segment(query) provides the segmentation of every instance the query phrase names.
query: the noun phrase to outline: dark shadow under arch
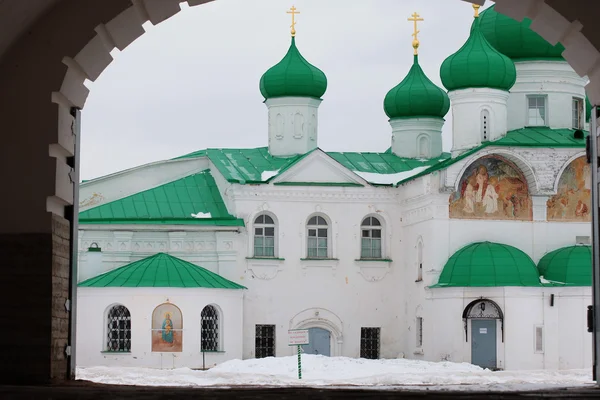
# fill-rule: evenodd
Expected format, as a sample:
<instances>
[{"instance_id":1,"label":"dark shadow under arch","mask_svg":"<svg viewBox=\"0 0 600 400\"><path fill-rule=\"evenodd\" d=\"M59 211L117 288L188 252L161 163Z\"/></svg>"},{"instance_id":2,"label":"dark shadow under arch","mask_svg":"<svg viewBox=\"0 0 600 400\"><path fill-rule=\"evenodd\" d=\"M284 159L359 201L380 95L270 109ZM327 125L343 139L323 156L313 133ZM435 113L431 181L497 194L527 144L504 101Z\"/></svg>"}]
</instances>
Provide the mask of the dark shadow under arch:
<instances>
[{"instance_id":1,"label":"dark shadow under arch","mask_svg":"<svg viewBox=\"0 0 600 400\"><path fill-rule=\"evenodd\" d=\"M495 302L489 299L481 297L473 301L468 304L463 311L462 317L464 325L465 333L465 341L468 342L468 319L499 319L501 323L501 339L504 343L504 316L502 310L499 305ZM485 314L486 303L488 303L494 307L495 309L486 313ZM473 315L475 308L479 304L481 304L479 315Z\"/></svg>"}]
</instances>

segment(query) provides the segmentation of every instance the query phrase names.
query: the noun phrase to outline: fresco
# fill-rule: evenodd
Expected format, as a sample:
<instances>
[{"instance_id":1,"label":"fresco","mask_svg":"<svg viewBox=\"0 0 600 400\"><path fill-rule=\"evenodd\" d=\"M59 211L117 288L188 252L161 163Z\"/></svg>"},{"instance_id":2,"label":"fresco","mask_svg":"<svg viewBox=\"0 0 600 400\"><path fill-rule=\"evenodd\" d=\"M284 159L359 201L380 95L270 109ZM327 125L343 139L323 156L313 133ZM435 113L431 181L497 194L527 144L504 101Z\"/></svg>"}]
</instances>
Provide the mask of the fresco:
<instances>
[{"instance_id":1,"label":"fresco","mask_svg":"<svg viewBox=\"0 0 600 400\"><path fill-rule=\"evenodd\" d=\"M559 179L557 194L551 197L547 203L547 217L548 221L572 221L587 222L591 221L591 169L584 156L574 160L564 171Z\"/></svg>"},{"instance_id":2,"label":"fresco","mask_svg":"<svg viewBox=\"0 0 600 400\"><path fill-rule=\"evenodd\" d=\"M513 163L498 156L487 156L479 159L469 166L462 177L459 184L459 190L450 196L450 217L462 219L526 220L532 220L532 203L528 190L527 182L519 170Z\"/></svg>"},{"instance_id":3,"label":"fresco","mask_svg":"<svg viewBox=\"0 0 600 400\"><path fill-rule=\"evenodd\" d=\"M183 327L181 310L173 304L165 303L155 308L152 317L152 352L181 352L183 339Z\"/></svg>"}]
</instances>

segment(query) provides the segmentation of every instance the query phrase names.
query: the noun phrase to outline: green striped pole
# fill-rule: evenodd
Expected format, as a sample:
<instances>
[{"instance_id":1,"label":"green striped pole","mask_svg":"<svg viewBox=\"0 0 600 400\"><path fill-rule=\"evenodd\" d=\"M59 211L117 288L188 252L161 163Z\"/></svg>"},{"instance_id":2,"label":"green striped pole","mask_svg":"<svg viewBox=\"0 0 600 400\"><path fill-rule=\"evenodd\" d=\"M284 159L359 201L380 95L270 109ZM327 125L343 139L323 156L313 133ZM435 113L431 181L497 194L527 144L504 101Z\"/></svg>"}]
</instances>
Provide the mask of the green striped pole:
<instances>
[{"instance_id":1,"label":"green striped pole","mask_svg":"<svg viewBox=\"0 0 600 400\"><path fill-rule=\"evenodd\" d=\"M301 379L302 379L301 366L301 346L299 345L297 346L298 350L298 378Z\"/></svg>"}]
</instances>

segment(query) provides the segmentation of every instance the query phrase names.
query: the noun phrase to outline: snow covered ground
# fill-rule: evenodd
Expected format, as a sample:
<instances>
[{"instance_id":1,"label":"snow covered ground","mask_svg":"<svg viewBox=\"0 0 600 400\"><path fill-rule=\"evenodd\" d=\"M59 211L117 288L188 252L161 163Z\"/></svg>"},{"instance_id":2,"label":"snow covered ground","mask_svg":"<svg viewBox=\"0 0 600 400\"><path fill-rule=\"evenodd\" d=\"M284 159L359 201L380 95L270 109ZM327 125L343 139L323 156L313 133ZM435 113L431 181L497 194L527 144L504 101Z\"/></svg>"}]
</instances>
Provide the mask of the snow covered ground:
<instances>
[{"instance_id":1,"label":"snow covered ground","mask_svg":"<svg viewBox=\"0 0 600 400\"><path fill-rule=\"evenodd\" d=\"M297 371L297 356L227 361L205 372L186 368L163 370L144 368L96 367L77 368L77 379L109 384L160 386L228 386L243 385L276 386L345 387L352 386L374 387L388 389L401 387L408 388L459 390L522 390L593 385L591 369L555 371L490 371L467 363L431 362L404 359L372 360L312 355L302 355L302 380L298 380Z\"/></svg>"}]
</instances>

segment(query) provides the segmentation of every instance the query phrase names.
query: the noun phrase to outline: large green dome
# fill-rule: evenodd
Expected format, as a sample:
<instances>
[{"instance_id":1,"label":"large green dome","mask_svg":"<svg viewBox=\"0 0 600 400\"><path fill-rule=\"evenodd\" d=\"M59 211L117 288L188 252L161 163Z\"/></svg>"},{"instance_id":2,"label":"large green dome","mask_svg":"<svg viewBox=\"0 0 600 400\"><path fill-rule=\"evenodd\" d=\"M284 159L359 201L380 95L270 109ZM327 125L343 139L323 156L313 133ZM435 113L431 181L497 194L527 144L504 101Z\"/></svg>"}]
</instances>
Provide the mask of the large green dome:
<instances>
[{"instance_id":1,"label":"large green dome","mask_svg":"<svg viewBox=\"0 0 600 400\"><path fill-rule=\"evenodd\" d=\"M499 52L490 45L482 34L479 28L480 18L476 18L469 39L457 52L445 59L440 68L441 81L448 91L469 88L490 88L508 91L514 84L516 80L516 70L513 61Z\"/></svg>"},{"instance_id":2,"label":"large green dome","mask_svg":"<svg viewBox=\"0 0 600 400\"><path fill-rule=\"evenodd\" d=\"M425 74L418 63L418 55L414 55L414 62L407 76L396 86L389 91L384 100L384 111L390 119L412 117L436 117L443 118L447 113L450 106L450 102L446 92L434 84Z\"/></svg>"},{"instance_id":3,"label":"large green dome","mask_svg":"<svg viewBox=\"0 0 600 400\"><path fill-rule=\"evenodd\" d=\"M542 257L538 264L538 268L542 276L547 280L557 283L561 283L570 286L591 286L592 282L592 258L590 246L568 246L570 247L561 248L548 253Z\"/></svg>"},{"instance_id":4,"label":"large green dome","mask_svg":"<svg viewBox=\"0 0 600 400\"><path fill-rule=\"evenodd\" d=\"M319 69L308 62L300 53L295 44L295 37L292 37L291 45L287 53L279 63L272 67L261 77L260 84L260 90L265 99L290 96L319 98L325 93L327 86L327 79L324 73Z\"/></svg>"},{"instance_id":5,"label":"large green dome","mask_svg":"<svg viewBox=\"0 0 600 400\"><path fill-rule=\"evenodd\" d=\"M565 49L562 44L551 45L537 33L530 29L531 20L525 17L521 23L495 11L495 5L481 12L480 19L480 31L490 44L497 50L514 60L563 60L562 53ZM476 26L474 22L472 29Z\"/></svg>"},{"instance_id":6,"label":"large green dome","mask_svg":"<svg viewBox=\"0 0 600 400\"><path fill-rule=\"evenodd\" d=\"M454 253L445 265L440 276L438 283L433 287L485 287L508 286L540 286L539 275L537 268L529 256L520 250L512 246L489 242L478 242L466 246Z\"/></svg>"}]
</instances>

